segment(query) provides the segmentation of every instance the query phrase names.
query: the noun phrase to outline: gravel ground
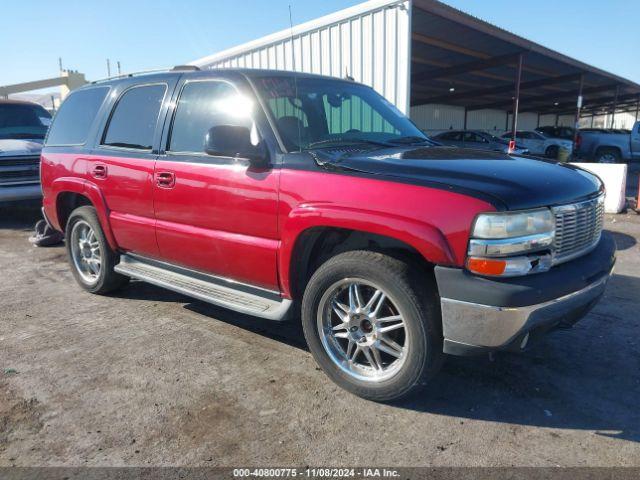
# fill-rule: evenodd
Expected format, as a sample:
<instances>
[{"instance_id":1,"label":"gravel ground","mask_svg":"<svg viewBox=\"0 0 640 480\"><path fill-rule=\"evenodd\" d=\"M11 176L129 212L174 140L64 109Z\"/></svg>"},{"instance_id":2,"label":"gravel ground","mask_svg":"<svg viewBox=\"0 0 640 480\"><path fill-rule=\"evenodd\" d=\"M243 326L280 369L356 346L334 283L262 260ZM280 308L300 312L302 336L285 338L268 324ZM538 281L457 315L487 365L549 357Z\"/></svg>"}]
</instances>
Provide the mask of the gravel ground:
<instances>
[{"instance_id":1,"label":"gravel ground","mask_svg":"<svg viewBox=\"0 0 640 480\"><path fill-rule=\"evenodd\" d=\"M555 332L524 355L503 354L490 358L451 358L423 398L384 406L354 397L333 385L317 368L305 344L298 322L280 324L235 314L136 281L115 296L101 297L82 292L74 282L62 247L34 248L26 241L37 214L34 210L1 210L0 215L0 466L112 466L116 465L251 466L287 465L384 466L581 466L640 465L640 245L640 216L634 213L607 217L606 228L614 232L619 249L617 270L599 306L571 330Z\"/></svg>"}]
</instances>

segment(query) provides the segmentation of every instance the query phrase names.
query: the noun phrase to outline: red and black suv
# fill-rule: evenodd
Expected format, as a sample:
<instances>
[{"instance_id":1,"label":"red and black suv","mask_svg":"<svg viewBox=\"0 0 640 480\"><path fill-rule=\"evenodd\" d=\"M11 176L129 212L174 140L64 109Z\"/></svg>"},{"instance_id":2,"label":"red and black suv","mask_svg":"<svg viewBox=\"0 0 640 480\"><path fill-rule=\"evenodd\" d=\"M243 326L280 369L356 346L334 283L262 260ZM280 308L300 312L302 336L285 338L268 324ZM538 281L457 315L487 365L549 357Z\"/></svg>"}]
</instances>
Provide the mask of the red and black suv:
<instances>
[{"instance_id":1,"label":"red and black suv","mask_svg":"<svg viewBox=\"0 0 640 480\"><path fill-rule=\"evenodd\" d=\"M72 93L56 115L41 155L45 215L52 227L65 233L71 267L80 286L93 293L106 293L138 279L243 313L272 320L301 316L307 343L318 364L339 385L365 398L388 400L405 396L437 373L445 354L470 354L501 349L523 349L534 336L553 327L573 324L601 297L615 261L615 246L603 228L603 185L597 177L578 168L497 153L437 146L399 111L371 88L350 81L304 74L254 70L209 70L178 68L166 73L139 75L91 84Z\"/></svg>"}]
</instances>

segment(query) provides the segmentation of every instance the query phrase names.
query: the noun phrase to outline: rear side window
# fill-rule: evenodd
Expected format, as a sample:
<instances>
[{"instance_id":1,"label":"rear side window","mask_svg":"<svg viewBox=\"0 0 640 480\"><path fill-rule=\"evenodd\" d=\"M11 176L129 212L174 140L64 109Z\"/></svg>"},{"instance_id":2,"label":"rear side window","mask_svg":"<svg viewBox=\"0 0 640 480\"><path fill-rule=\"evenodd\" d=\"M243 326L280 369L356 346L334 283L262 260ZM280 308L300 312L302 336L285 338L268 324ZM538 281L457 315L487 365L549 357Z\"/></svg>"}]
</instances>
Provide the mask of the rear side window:
<instances>
[{"instance_id":1,"label":"rear side window","mask_svg":"<svg viewBox=\"0 0 640 480\"><path fill-rule=\"evenodd\" d=\"M46 146L74 145L82 145L86 143L90 128L109 90L109 87L97 87L74 92L64 101L56 115L47 137Z\"/></svg>"},{"instance_id":2,"label":"rear side window","mask_svg":"<svg viewBox=\"0 0 640 480\"><path fill-rule=\"evenodd\" d=\"M132 87L123 94L118 101L113 111L103 139L103 145L125 148L147 150L151 150L157 121L166 88L166 84L157 84Z\"/></svg>"}]
</instances>

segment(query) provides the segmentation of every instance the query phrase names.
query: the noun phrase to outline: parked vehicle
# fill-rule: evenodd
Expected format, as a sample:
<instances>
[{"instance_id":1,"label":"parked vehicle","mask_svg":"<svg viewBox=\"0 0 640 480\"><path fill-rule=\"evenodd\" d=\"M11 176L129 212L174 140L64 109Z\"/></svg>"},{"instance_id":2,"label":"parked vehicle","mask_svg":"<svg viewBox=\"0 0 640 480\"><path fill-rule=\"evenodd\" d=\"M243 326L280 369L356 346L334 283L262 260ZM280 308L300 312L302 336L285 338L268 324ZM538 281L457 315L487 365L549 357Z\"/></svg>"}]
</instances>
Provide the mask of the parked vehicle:
<instances>
[{"instance_id":1,"label":"parked vehicle","mask_svg":"<svg viewBox=\"0 0 640 480\"><path fill-rule=\"evenodd\" d=\"M485 132L474 130L452 130L440 133L432 137L435 141L445 145L463 148L470 148L508 153L509 145L508 141ZM530 151L521 144L516 144L516 149L511 153L518 154L526 154Z\"/></svg>"},{"instance_id":2,"label":"parked vehicle","mask_svg":"<svg viewBox=\"0 0 640 480\"><path fill-rule=\"evenodd\" d=\"M573 141L575 134L575 129L571 127L561 126L543 126L535 129L535 131L543 134L549 138L558 138Z\"/></svg>"},{"instance_id":3,"label":"parked vehicle","mask_svg":"<svg viewBox=\"0 0 640 480\"><path fill-rule=\"evenodd\" d=\"M566 139L546 137L545 135L535 131L516 131L516 142L524 148L528 149L531 154L538 155L543 155L550 158L558 158L559 149L565 149L570 156L573 149L573 142ZM504 139L509 141L512 137L512 132L508 132L501 136Z\"/></svg>"},{"instance_id":4,"label":"parked vehicle","mask_svg":"<svg viewBox=\"0 0 640 480\"><path fill-rule=\"evenodd\" d=\"M51 121L51 115L41 106L35 103L13 100L0 100L0 203L40 198L42 194L39 179L40 152L47 129Z\"/></svg>"},{"instance_id":5,"label":"parked vehicle","mask_svg":"<svg viewBox=\"0 0 640 480\"><path fill-rule=\"evenodd\" d=\"M41 156L45 214L52 227L65 233L71 269L81 288L100 295L124 286L131 276L235 311L272 320L282 320L300 310L304 334L313 357L332 380L357 395L380 401L403 397L436 375L445 354L466 355L504 349L521 350L541 332L577 321L595 304L605 289L616 255L612 239L603 232L603 184L596 176L574 167L487 151L434 146L404 115L371 88L347 80L286 72L235 69L196 71L180 70L89 84L71 93L56 115Z\"/></svg>"},{"instance_id":6,"label":"parked vehicle","mask_svg":"<svg viewBox=\"0 0 640 480\"><path fill-rule=\"evenodd\" d=\"M577 144L577 155L584 159L601 163L616 163L627 161L640 160L640 122L636 122L629 134L622 130L612 130L584 129L579 132Z\"/></svg>"}]
</instances>

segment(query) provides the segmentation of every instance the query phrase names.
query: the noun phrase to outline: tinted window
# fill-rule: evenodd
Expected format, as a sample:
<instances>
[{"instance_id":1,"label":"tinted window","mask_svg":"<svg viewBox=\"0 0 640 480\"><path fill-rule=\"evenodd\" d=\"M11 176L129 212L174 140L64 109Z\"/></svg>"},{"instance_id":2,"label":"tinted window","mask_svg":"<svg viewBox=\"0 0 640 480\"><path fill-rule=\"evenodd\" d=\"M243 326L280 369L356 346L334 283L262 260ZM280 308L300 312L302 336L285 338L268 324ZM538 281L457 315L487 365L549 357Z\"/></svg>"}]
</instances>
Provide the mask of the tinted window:
<instances>
[{"instance_id":1,"label":"tinted window","mask_svg":"<svg viewBox=\"0 0 640 480\"><path fill-rule=\"evenodd\" d=\"M460 141L462 140L462 136L461 132L449 132L438 135L438 138L443 140L456 141Z\"/></svg>"},{"instance_id":2,"label":"tinted window","mask_svg":"<svg viewBox=\"0 0 640 480\"><path fill-rule=\"evenodd\" d=\"M150 150L152 147L154 134L157 120L166 88L165 84L134 87L126 91L118 101L113 112L103 140L104 145L128 148Z\"/></svg>"},{"instance_id":3,"label":"tinted window","mask_svg":"<svg viewBox=\"0 0 640 480\"><path fill-rule=\"evenodd\" d=\"M13 103L0 103L0 139L43 139L46 133L47 128L50 123L51 116L42 106L33 104Z\"/></svg>"},{"instance_id":4,"label":"tinted window","mask_svg":"<svg viewBox=\"0 0 640 480\"><path fill-rule=\"evenodd\" d=\"M226 82L212 81L205 82L190 82L185 84L177 105L172 128L170 142L168 150L176 152L204 152L205 138L210 128L221 125L242 125L251 126L250 113L251 106L245 98L240 96L234 87Z\"/></svg>"},{"instance_id":5,"label":"tinted window","mask_svg":"<svg viewBox=\"0 0 640 480\"><path fill-rule=\"evenodd\" d=\"M488 143L488 141L483 137L473 132L465 132L464 137L464 142L481 143Z\"/></svg>"},{"instance_id":6,"label":"tinted window","mask_svg":"<svg viewBox=\"0 0 640 480\"><path fill-rule=\"evenodd\" d=\"M49 131L46 142L47 145L80 145L86 143L88 134L91 126L109 90L109 87L97 87L84 90L80 90L71 94L62 104L55 116L53 123Z\"/></svg>"}]
</instances>

